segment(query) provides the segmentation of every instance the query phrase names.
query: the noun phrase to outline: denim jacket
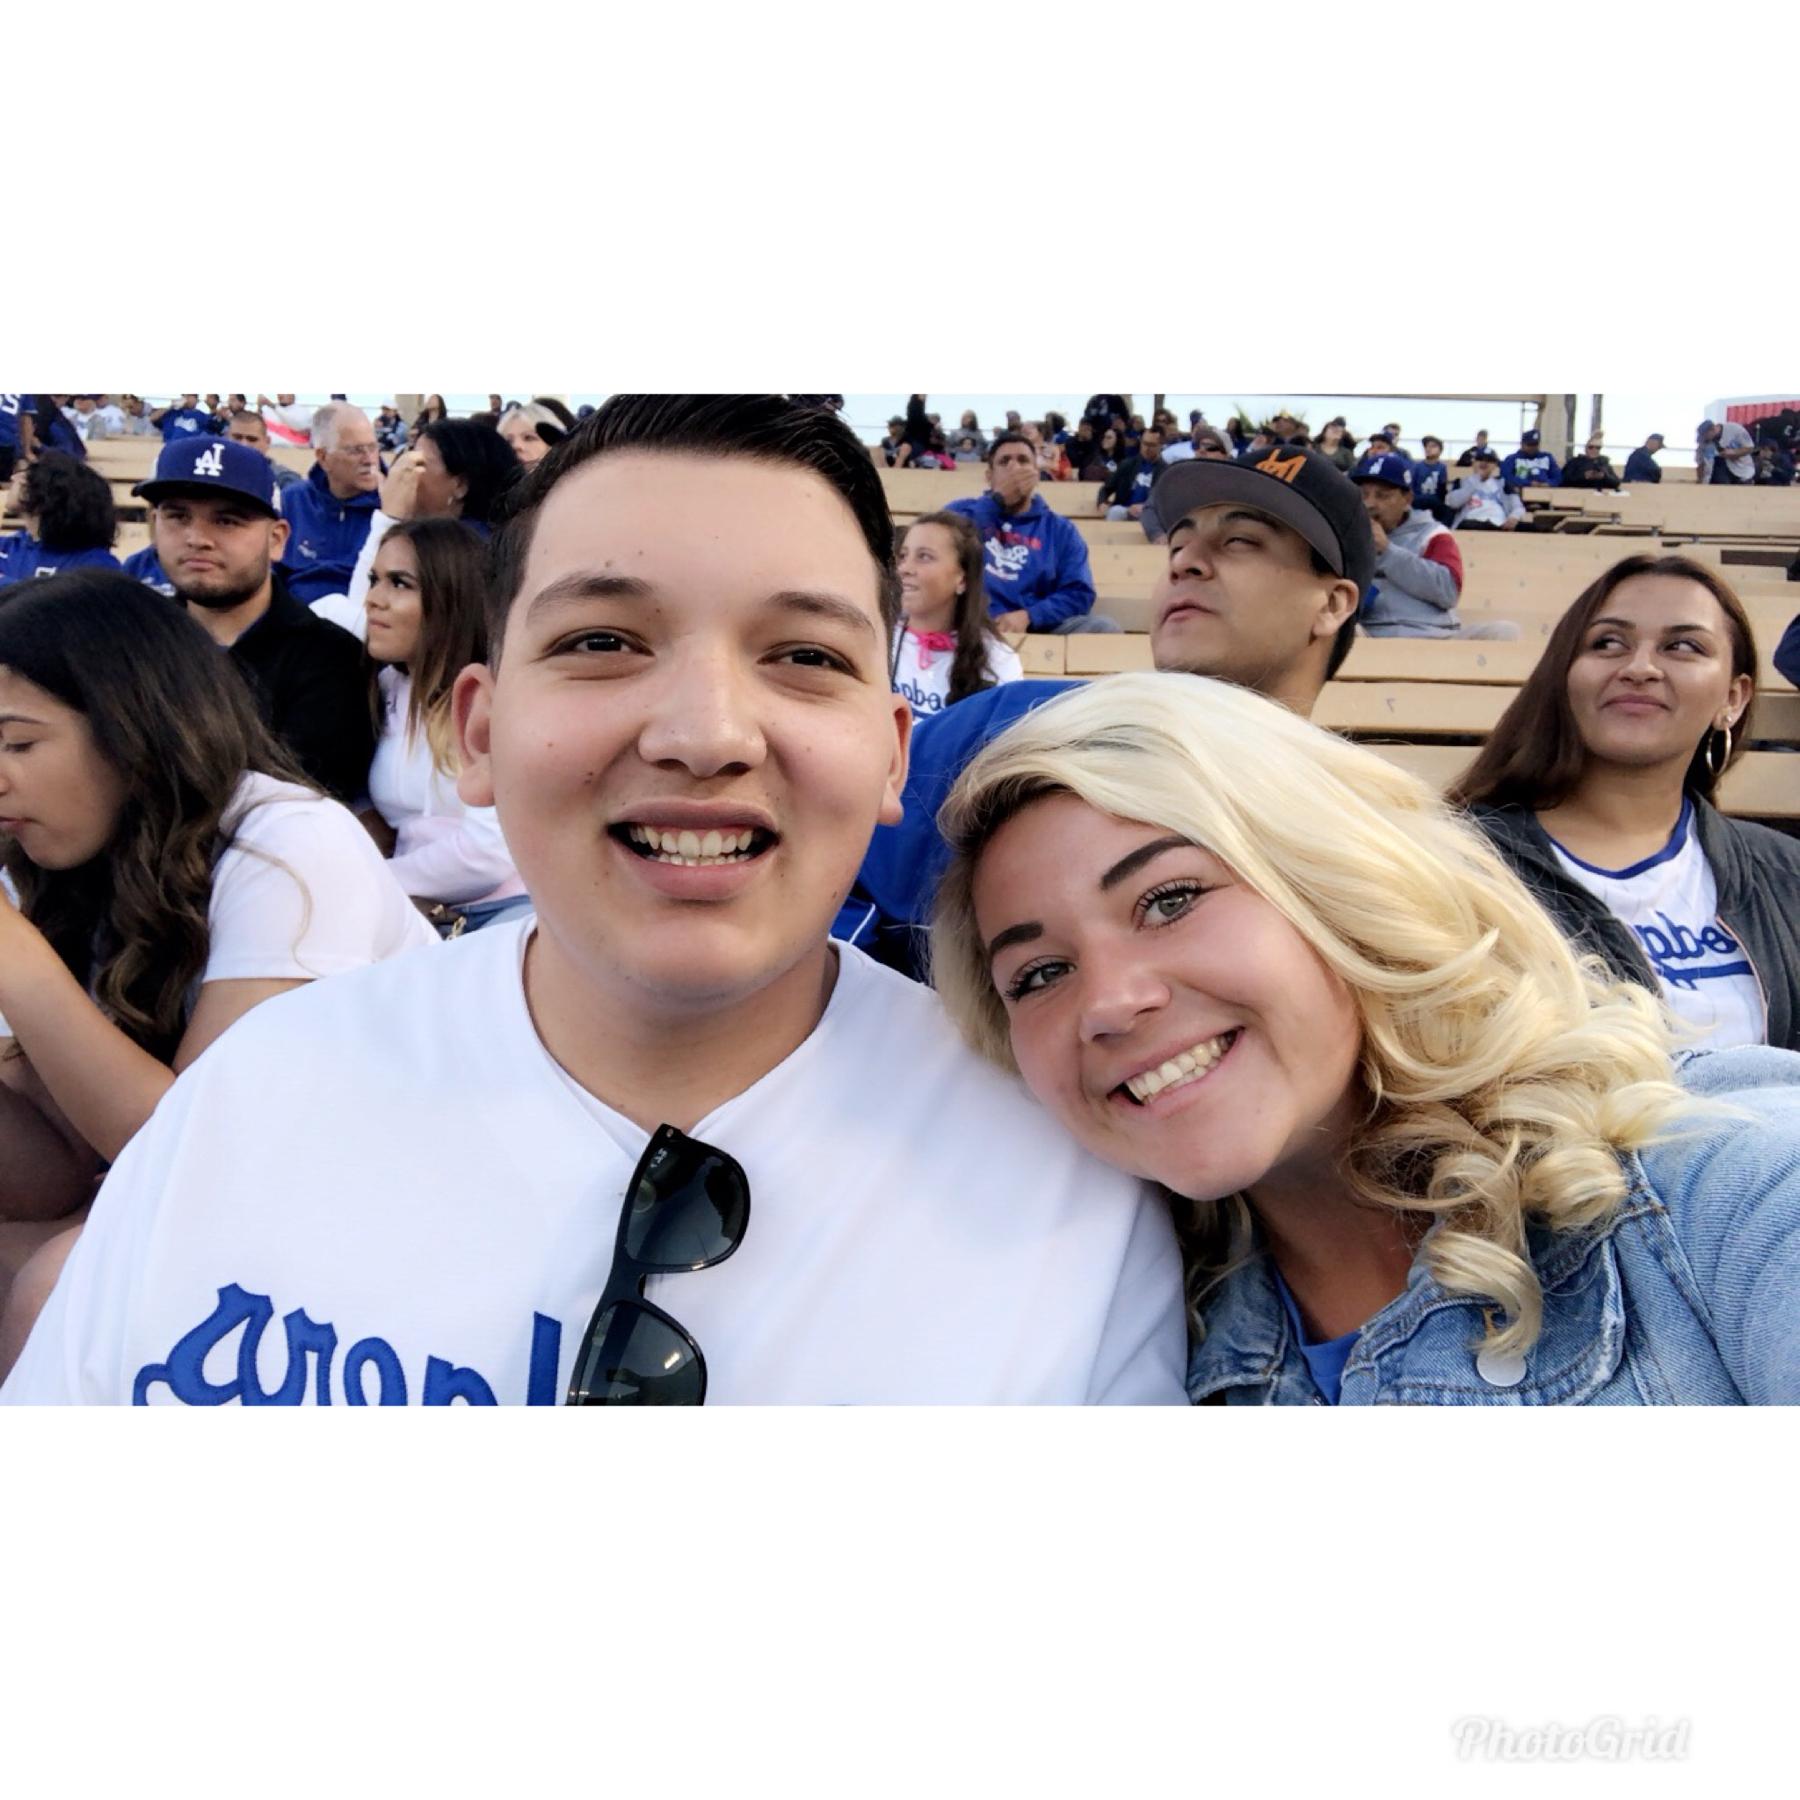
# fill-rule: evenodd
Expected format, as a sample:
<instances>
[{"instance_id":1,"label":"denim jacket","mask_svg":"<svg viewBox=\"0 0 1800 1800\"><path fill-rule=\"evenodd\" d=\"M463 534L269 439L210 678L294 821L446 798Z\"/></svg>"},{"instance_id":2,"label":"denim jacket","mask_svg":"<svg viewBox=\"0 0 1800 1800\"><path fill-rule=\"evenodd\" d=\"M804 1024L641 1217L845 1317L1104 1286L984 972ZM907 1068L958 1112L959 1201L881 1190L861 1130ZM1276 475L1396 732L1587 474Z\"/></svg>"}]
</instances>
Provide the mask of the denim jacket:
<instances>
[{"instance_id":1,"label":"denim jacket","mask_svg":"<svg viewBox=\"0 0 1800 1800\"><path fill-rule=\"evenodd\" d=\"M1344 1370L1340 1404L1546 1405L1551 1404L1800 1404L1800 1054L1756 1046L1680 1057L1677 1077L1689 1091L1739 1110L1682 1120L1668 1137L1625 1158L1628 1195L1606 1222L1579 1233L1529 1229L1528 1246L1543 1289L1543 1333L1521 1360L1483 1348L1485 1317L1494 1303L1446 1293L1416 1259L1404 1291L1365 1324ZM1265 1255L1230 1275L1203 1307L1206 1335L1191 1356L1188 1383L1192 1401L1233 1404L1324 1404L1295 1340Z\"/></svg>"}]
</instances>

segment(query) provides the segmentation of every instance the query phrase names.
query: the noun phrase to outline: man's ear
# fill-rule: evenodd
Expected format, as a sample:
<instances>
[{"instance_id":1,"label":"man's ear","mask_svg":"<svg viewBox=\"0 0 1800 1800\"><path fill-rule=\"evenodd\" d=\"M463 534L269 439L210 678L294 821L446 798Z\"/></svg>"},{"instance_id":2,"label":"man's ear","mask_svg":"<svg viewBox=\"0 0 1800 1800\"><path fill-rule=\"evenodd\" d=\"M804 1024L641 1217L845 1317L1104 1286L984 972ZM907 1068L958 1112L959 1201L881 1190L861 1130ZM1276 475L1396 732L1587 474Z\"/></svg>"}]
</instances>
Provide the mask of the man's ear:
<instances>
[{"instance_id":1,"label":"man's ear","mask_svg":"<svg viewBox=\"0 0 1800 1800\"><path fill-rule=\"evenodd\" d=\"M1354 616L1360 603L1360 593L1355 583L1347 578L1340 578L1331 583L1313 623L1311 636L1333 638L1348 619Z\"/></svg>"},{"instance_id":2,"label":"man's ear","mask_svg":"<svg viewBox=\"0 0 1800 1800\"><path fill-rule=\"evenodd\" d=\"M271 561L280 562L291 534L290 523L284 517L270 522L270 543Z\"/></svg>"},{"instance_id":3,"label":"man's ear","mask_svg":"<svg viewBox=\"0 0 1800 1800\"><path fill-rule=\"evenodd\" d=\"M452 695L452 717L461 765L456 784L459 798L471 807L489 807L495 803L490 754L494 674L486 664L477 663L466 666L455 678Z\"/></svg>"},{"instance_id":4,"label":"man's ear","mask_svg":"<svg viewBox=\"0 0 1800 1800\"><path fill-rule=\"evenodd\" d=\"M902 794L905 786L910 754L910 739L913 723L911 706L903 695L894 694L893 699L893 720L896 739L877 823L888 825L898 824L903 816Z\"/></svg>"}]
</instances>

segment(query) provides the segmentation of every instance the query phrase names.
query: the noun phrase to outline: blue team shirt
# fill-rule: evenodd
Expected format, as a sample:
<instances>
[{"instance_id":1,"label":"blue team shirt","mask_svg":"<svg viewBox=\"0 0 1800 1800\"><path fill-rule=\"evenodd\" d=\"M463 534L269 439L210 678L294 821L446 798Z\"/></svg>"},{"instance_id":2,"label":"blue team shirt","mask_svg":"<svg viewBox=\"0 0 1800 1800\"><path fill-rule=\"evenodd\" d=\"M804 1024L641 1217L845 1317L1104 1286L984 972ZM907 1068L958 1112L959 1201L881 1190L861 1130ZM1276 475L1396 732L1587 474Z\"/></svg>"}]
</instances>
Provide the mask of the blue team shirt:
<instances>
[{"instance_id":1,"label":"blue team shirt","mask_svg":"<svg viewBox=\"0 0 1800 1800\"><path fill-rule=\"evenodd\" d=\"M73 551L53 551L45 548L23 530L0 538L0 587L35 578L47 578L74 568L95 566L119 569L121 565L109 549L95 548Z\"/></svg>"},{"instance_id":2,"label":"blue team shirt","mask_svg":"<svg viewBox=\"0 0 1800 1800\"><path fill-rule=\"evenodd\" d=\"M1449 465L1440 460L1435 462L1418 461L1412 464L1412 483L1416 507L1429 511L1443 502L1447 493L1451 471Z\"/></svg>"},{"instance_id":3,"label":"blue team shirt","mask_svg":"<svg viewBox=\"0 0 1800 1800\"><path fill-rule=\"evenodd\" d=\"M1321 1342L1310 1339L1290 1290L1271 1259L1270 1270L1301 1354L1317 1387L1328 1402L1334 1406L1340 1402L1343 1372L1360 1336L1360 1328L1333 1340Z\"/></svg>"},{"instance_id":4,"label":"blue team shirt","mask_svg":"<svg viewBox=\"0 0 1800 1800\"><path fill-rule=\"evenodd\" d=\"M20 442L20 416L35 412L35 396L27 394L0 394L0 448L17 448Z\"/></svg>"},{"instance_id":5,"label":"blue team shirt","mask_svg":"<svg viewBox=\"0 0 1800 1800\"><path fill-rule=\"evenodd\" d=\"M165 442L184 436L216 433L217 425L212 415L198 408L173 408L165 413L160 423L162 436Z\"/></svg>"}]
</instances>

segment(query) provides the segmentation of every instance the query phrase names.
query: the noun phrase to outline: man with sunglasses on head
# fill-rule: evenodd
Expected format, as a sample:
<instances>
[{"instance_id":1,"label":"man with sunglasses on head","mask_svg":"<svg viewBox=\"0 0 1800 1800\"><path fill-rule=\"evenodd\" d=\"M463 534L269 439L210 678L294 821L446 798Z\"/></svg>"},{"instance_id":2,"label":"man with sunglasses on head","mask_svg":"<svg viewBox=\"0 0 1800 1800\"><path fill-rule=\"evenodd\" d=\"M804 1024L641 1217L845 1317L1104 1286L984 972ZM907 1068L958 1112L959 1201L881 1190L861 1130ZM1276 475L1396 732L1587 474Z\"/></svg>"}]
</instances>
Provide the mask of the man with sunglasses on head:
<instances>
[{"instance_id":1,"label":"man with sunglasses on head","mask_svg":"<svg viewBox=\"0 0 1800 1800\"><path fill-rule=\"evenodd\" d=\"M312 984L257 1011L192 1067L120 1158L2 1397L10 1401L437 1403L1181 1402L1186 1347L1178 1254L1165 1202L1090 1158L964 1046L933 995L826 936L876 823L899 818L911 714L887 678L898 605L890 520L875 464L840 418L779 396L615 396L532 471L495 546L486 662L457 676L454 706L465 802L495 806L537 915L439 948Z\"/></svg>"}]
</instances>

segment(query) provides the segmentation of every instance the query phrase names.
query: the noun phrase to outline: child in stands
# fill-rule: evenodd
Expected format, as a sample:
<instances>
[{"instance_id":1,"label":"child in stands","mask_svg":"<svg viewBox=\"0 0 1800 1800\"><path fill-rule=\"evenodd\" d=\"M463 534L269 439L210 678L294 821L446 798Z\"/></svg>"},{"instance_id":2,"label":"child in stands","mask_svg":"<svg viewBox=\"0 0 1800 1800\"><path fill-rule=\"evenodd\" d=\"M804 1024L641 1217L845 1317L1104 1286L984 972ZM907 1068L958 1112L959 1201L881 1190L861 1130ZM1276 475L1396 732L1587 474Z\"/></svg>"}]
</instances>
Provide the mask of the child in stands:
<instances>
[{"instance_id":1,"label":"child in stands","mask_svg":"<svg viewBox=\"0 0 1800 1800\"><path fill-rule=\"evenodd\" d=\"M468 807L455 791L459 764L451 715L452 683L462 668L486 658L484 548L475 533L455 519L420 519L395 524L377 550L366 606L373 702L379 736L368 784L376 821L365 820L388 850L392 872L407 894L428 905L441 931L454 935L530 907L492 807Z\"/></svg>"},{"instance_id":2,"label":"child in stands","mask_svg":"<svg viewBox=\"0 0 1800 1800\"><path fill-rule=\"evenodd\" d=\"M7 1220L5 1273L31 1262L12 1290L0 1353L9 1362L73 1238L63 1225L89 1198L95 1176L133 1137L181 1072L247 1011L284 990L436 941L350 813L309 786L262 724L243 678L181 609L120 574L90 569L48 579L0 603L0 834L16 905L0 897L0 1218Z\"/></svg>"},{"instance_id":3,"label":"child in stands","mask_svg":"<svg viewBox=\"0 0 1800 1800\"><path fill-rule=\"evenodd\" d=\"M927 513L908 528L897 560L903 615L896 647L893 677L896 690L906 697L916 718L929 717L976 692L1022 677L1020 656L1002 639L992 623L982 576L985 554L980 535L964 515L947 512Z\"/></svg>"}]
</instances>

